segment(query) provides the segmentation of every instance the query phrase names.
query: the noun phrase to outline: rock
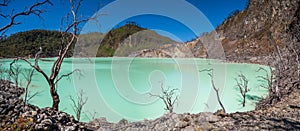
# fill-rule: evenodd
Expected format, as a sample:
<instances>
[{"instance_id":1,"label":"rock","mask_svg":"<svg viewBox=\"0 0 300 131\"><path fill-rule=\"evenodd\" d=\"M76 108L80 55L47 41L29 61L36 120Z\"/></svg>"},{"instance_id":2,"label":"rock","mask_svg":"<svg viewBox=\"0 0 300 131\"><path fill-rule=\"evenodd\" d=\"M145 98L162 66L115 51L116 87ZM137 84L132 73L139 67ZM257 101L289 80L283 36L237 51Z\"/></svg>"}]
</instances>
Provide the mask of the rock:
<instances>
[{"instance_id":1,"label":"rock","mask_svg":"<svg viewBox=\"0 0 300 131\"><path fill-rule=\"evenodd\" d=\"M213 123L219 120L219 117L215 115L212 113L204 112L206 113L200 113L199 119L197 121L198 123L202 123L207 122Z\"/></svg>"},{"instance_id":2,"label":"rock","mask_svg":"<svg viewBox=\"0 0 300 131\"><path fill-rule=\"evenodd\" d=\"M37 111L32 111L31 114L32 116L36 116L37 115Z\"/></svg>"},{"instance_id":3,"label":"rock","mask_svg":"<svg viewBox=\"0 0 300 131\"><path fill-rule=\"evenodd\" d=\"M62 115L64 116L59 116L57 119L60 123L65 124L71 121L71 120L66 117L68 116Z\"/></svg>"},{"instance_id":4,"label":"rock","mask_svg":"<svg viewBox=\"0 0 300 131\"><path fill-rule=\"evenodd\" d=\"M174 114L171 115L171 118L174 120L179 120L179 119L178 115L174 113Z\"/></svg>"},{"instance_id":5,"label":"rock","mask_svg":"<svg viewBox=\"0 0 300 131\"><path fill-rule=\"evenodd\" d=\"M37 123L34 127L35 130L42 130L43 128L43 126L38 124Z\"/></svg>"},{"instance_id":6,"label":"rock","mask_svg":"<svg viewBox=\"0 0 300 131\"><path fill-rule=\"evenodd\" d=\"M46 126L46 127L41 128L44 130L50 130L49 127Z\"/></svg>"},{"instance_id":7,"label":"rock","mask_svg":"<svg viewBox=\"0 0 300 131\"><path fill-rule=\"evenodd\" d=\"M163 125L157 124L154 128L155 130L159 130L164 131L162 130L167 130L167 127Z\"/></svg>"},{"instance_id":8,"label":"rock","mask_svg":"<svg viewBox=\"0 0 300 131\"><path fill-rule=\"evenodd\" d=\"M227 115L226 114L221 108L219 111L218 109L216 113L213 114L223 117Z\"/></svg>"},{"instance_id":9,"label":"rock","mask_svg":"<svg viewBox=\"0 0 300 131\"><path fill-rule=\"evenodd\" d=\"M71 126L66 126L65 129L67 131L74 131L76 128L77 127Z\"/></svg>"},{"instance_id":10,"label":"rock","mask_svg":"<svg viewBox=\"0 0 300 131\"><path fill-rule=\"evenodd\" d=\"M188 126L188 122L182 121L180 121L176 123L175 127L178 128L183 128L187 126Z\"/></svg>"},{"instance_id":11,"label":"rock","mask_svg":"<svg viewBox=\"0 0 300 131\"><path fill-rule=\"evenodd\" d=\"M203 122L205 123L201 123L200 128L200 129L205 130L211 130L213 126L209 123L207 122Z\"/></svg>"},{"instance_id":12,"label":"rock","mask_svg":"<svg viewBox=\"0 0 300 131\"><path fill-rule=\"evenodd\" d=\"M187 126L183 131L195 131L195 128L191 126Z\"/></svg>"},{"instance_id":13,"label":"rock","mask_svg":"<svg viewBox=\"0 0 300 131\"><path fill-rule=\"evenodd\" d=\"M79 125L80 130L81 129L84 129L86 127L83 125Z\"/></svg>"},{"instance_id":14,"label":"rock","mask_svg":"<svg viewBox=\"0 0 300 131\"><path fill-rule=\"evenodd\" d=\"M125 119L121 119L118 123L120 125L127 125L128 123L129 122Z\"/></svg>"},{"instance_id":15,"label":"rock","mask_svg":"<svg viewBox=\"0 0 300 131\"><path fill-rule=\"evenodd\" d=\"M107 122L106 118L105 117L101 117L96 119L95 120L100 123L104 123Z\"/></svg>"},{"instance_id":16,"label":"rock","mask_svg":"<svg viewBox=\"0 0 300 131\"><path fill-rule=\"evenodd\" d=\"M49 119L44 119L46 120L42 120L41 123L41 124L46 125L52 125L52 121Z\"/></svg>"}]
</instances>

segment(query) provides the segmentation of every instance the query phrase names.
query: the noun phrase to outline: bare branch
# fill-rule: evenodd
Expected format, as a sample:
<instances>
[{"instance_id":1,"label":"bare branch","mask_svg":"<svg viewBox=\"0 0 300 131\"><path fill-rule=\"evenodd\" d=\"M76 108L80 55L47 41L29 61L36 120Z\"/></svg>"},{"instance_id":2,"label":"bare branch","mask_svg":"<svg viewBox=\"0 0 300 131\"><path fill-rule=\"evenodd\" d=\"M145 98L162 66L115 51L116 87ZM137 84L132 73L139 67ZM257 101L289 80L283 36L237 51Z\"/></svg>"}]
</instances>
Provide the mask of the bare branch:
<instances>
[{"instance_id":1,"label":"bare branch","mask_svg":"<svg viewBox=\"0 0 300 131\"><path fill-rule=\"evenodd\" d=\"M203 72L208 71L206 72L210 72L214 69L202 69L204 70L200 70L199 72Z\"/></svg>"},{"instance_id":2,"label":"bare branch","mask_svg":"<svg viewBox=\"0 0 300 131\"><path fill-rule=\"evenodd\" d=\"M161 95L151 94L153 93L147 93L151 96L153 96L159 98L164 102L165 106L165 108L164 109L169 111L171 113L173 112L175 101L176 103L178 99L178 95L176 95L176 91L178 91L177 87L176 89L174 89L170 90L169 86L168 88L164 88L163 83L162 81L161 85L161 89L162 93ZM176 96L175 97L175 98L172 97Z\"/></svg>"},{"instance_id":3,"label":"bare branch","mask_svg":"<svg viewBox=\"0 0 300 131\"><path fill-rule=\"evenodd\" d=\"M73 106L73 111L75 112L77 120L80 121L80 117L82 112L83 107L86 103L88 99L86 96L85 98L83 97L84 93L81 89L79 93L77 96L77 102L71 95L70 98L71 102L72 100Z\"/></svg>"},{"instance_id":4,"label":"bare branch","mask_svg":"<svg viewBox=\"0 0 300 131\"><path fill-rule=\"evenodd\" d=\"M25 70L22 74L25 79L27 82L25 89L24 105L24 107L27 103L28 101L28 97L27 99L29 90L29 85L31 84L32 78L34 74L34 69L29 70L31 69L27 70Z\"/></svg>"},{"instance_id":5,"label":"bare branch","mask_svg":"<svg viewBox=\"0 0 300 131\"><path fill-rule=\"evenodd\" d=\"M56 78L55 84L56 84L63 78L69 78L70 76L71 75L77 72L81 73L80 72L80 70L78 69L76 69L71 72L67 74L61 75L57 80Z\"/></svg>"},{"instance_id":6,"label":"bare branch","mask_svg":"<svg viewBox=\"0 0 300 131\"><path fill-rule=\"evenodd\" d=\"M246 94L250 91L248 87L248 83L250 81L245 77L247 76L244 76L241 72L238 76L238 78L235 78L235 80L237 84L236 86L238 87L241 95L243 99L242 103L243 107L245 107L246 99Z\"/></svg>"},{"instance_id":7,"label":"bare branch","mask_svg":"<svg viewBox=\"0 0 300 131\"><path fill-rule=\"evenodd\" d=\"M22 71L21 66L21 65L14 63L16 62L11 62L10 64L10 68L9 73L10 77L14 83L16 87L19 87L19 76Z\"/></svg>"},{"instance_id":8,"label":"bare branch","mask_svg":"<svg viewBox=\"0 0 300 131\"><path fill-rule=\"evenodd\" d=\"M51 0L45 0L41 2L37 2L29 7L29 9L15 14L10 17L10 22L4 26L0 28L0 32L2 32L7 29L14 25L17 25L21 23L15 21L16 19L17 18L21 16L27 16L33 14L39 17L41 16L39 15L46 11L39 9L35 9L43 5L47 4L54 5L49 1ZM4 4L1 5L7 6L4 0ZM3 17L5 16L7 19L7 16L5 15L0 15Z\"/></svg>"},{"instance_id":9,"label":"bare branch","mask_svg":"<svg viewBox=\"0 0 300 131\"><path fill-rule=\"evenodd\" d=\"M0 6L8 6L9 0L4 0L0 2Z\"/></svg>"},{"instance_id":10,"label":"bare branch","mask_svg":"<svg viewBox=\"0 0 300 131\"><path fill-rule=\"evenodd\" d=\"M95 119L97 114L99 113L96 111L95 111L92 113L88 111L85 113L85 115L90 121Z\"/></svg>"},{"instance_id":11,"label":"bare branch","mask_svg":"<svg viewBox=\"0 0 300 131\"><path fill-rule=\"evenodd\" d=\"M29 93L27 101L28 102L33 98L38 95L42 93L42 91L38 91L33 94L31 96L30 93Z\"/></svg>"},{"instance_id":12,"label":"bare branch","mask_svg":"<svg viewBox=\"0 0 300 131\"><path fill-rule=\"evenodd\" d=\"M268 70L264 69L266 68L261 67L260 66L258 70L255 71L258 72L263 71L265 74L265 76L260 75L255 78L259 78L267 82L267 86L260 85L263 87L268 89L269 90L269 94L273 94L275 93L273 88L273 84L271 83L273 83L275 78L272 73L272 71L270 74L270 76ZM273 70L271 69L273 68L269 67L270 71L271 71Z\"/></svg>"},{"instance_id":13,"label":"bare branch","mask_svg":"<svg viewBox=\"0 0 300 131\"><path fill-rule=\"evenodd\" d=\"M12 63L14 63L19 60L22 60L27 63L33 68L37 71L42 74L49 84L49 78L47 74L37 65L33 65L30 61L24 58L18 57L19 58L15 58Z\"/></svg>"}]
</instances>

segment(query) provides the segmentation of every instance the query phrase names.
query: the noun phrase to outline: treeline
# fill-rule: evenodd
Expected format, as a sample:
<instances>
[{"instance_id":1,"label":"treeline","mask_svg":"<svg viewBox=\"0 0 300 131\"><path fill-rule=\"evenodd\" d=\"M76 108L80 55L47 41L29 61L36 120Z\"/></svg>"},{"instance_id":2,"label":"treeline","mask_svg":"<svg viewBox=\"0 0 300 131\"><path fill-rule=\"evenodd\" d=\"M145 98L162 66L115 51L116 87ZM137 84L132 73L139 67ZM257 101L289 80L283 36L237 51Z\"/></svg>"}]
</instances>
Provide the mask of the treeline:
<instances>
[{"instance_id":1,"label":"treeline","mask_svg":"<svg viewBox=\"0 0 300 131\"><path fill-rule=\"evenodd\" d=\"M42 46L43 53L39 56L44 57L57 57L59 51L62 47L61 43L62 39L62 35L59 31L39 30L30 30L32 31L20 32L7 37L0 39L0 57L5 58L26 57L33 58ZM92 52L97 51L97 57L109 57L113 56L116 50L125 39L134 34L141 31L147 30L146 28L142 28L137 24L133 22L128 22L123 26L113 29L105 34L100 33L96 32L85 34L80 34L78 41L81 44L77 44L77 52L86 55ZM174 41L166 37L160 35L153 31L147 31L143 36L139 36L138 41L137 39L135 47L129 47L137 50L147 48L150 46L153 46L153 44L170 43L174 42ZM66 56L69 57L73 55L75 45L74 43Z\"/></svg>"},{"instance_id":2,"label":"treeline","mask_svg":"<svg viewBox=\"0 0 300 131\"><path fill-rule=\"evenodd\" d=\"M40 57L54 57L58 56L58 52L61 47L62 34L58 31L40 30L30 30L32 31L19 32L8 37L0 39L0 58L29 57L33 57L38 52L40 47L44 50ZM113 29L106 34L105 37L98 35L103 38L103 39L100 45L100 41L97 37L91 36L89 35L93 35L92 33L88 34L81 35L80 42L87 42L95 40L93 45L97 44L97 40L99 42L100 46L98 49L97 56L113 56L115 50L118 46L118 43L122 42L125 39L130 35L142 30L145 30L145 28L142 28L135 24L129 23L119 28ZM74 45L68 54L68 57L72 56L74 47Z\"/></svg>"},{"instance_id":3,"label":"treeline","mask_svg":"<svg viewBox=\"0 0 300 131\"><path fill-rule=\"evenodd\" d=\"M17 57L34 57L34 55L38 52L40 47L42 47L43 52L40 57L56 57L58 54L59 49L61 48L61 43L62 37L61 33L57 31L41 30L30 30L32 31L20 32L12 35L6 38L2 38L0 41L0 57L8 58ZM71 56L72 52L68 53L68 56Z\"/></svg>"}]
</instances>

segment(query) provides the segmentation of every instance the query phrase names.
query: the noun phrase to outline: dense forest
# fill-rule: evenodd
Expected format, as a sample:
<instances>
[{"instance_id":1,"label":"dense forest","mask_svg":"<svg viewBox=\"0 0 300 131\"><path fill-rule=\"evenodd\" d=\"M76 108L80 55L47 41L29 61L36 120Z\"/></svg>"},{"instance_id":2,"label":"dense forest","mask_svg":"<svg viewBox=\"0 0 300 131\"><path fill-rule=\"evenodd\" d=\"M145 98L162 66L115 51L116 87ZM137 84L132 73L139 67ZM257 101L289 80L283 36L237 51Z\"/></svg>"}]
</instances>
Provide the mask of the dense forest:
<instances>
[{"instance_id":1,"label":"dense forest","mask_svg":"<svg viewBox=\"0 0 300 131\"><path fill-rule=\"evenodd\" d=\"M8 58L17 57L17 56L22 57L32 57L39 51L39 47L42 47L43 51L42 57L54 57L58 55L58 50L60 49L61 37L62 37L60 32L56 31L40 30L30 30L32 31L20 32L19 32L10 36L6 38L1 39L0 44L0 57Z\"/></svg>"}]
</instances>

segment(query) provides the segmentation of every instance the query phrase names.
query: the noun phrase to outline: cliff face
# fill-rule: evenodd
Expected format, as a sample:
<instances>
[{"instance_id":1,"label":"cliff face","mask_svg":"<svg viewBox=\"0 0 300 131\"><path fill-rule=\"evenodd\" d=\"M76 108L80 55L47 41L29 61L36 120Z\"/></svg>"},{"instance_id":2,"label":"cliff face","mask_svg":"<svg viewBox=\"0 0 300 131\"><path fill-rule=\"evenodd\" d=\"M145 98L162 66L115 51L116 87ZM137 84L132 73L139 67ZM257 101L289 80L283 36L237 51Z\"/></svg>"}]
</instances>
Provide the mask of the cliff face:
<instances>
[{"instance_id":1,"label":"cliff face","mask_svg":"<svg viewBox=\"0 0 300 131\"><path fill-rule=\"evenodd\" d=\"M300 26L299 22L300 14L300 0L250 0L246 9L226 19L216 30L218 34L225 52L226 58L230 60L247 60L259 57L261 57L257 59L265 59L273 53L276 49L276 47L280 48L292 42L292 40L299 41L300 37ZM186 43L193 51L196 57L200 54L196 52L205 52L206 48L200 48L203 43L199 40L205 36L202 36L194 41ZM196 48L199 50L194 50Z\"/></svg>"},{"instance_id":2,"label":"cliff face","mask_svg":"<svg viewBox=\"0 0 300 131\"><path fill-rule=\"evenodd\" d=\"M247 57L250 56L262 56L269 55L274 50L276 45L280 47L285 45L291 42L292 37L299 39L299 21L300 1L298 0L250 0L247 8L243 11L229 18L220 25L216 30L223 38L222 43L227 57L237 57L243 55Z\"/></svg>"}]
</instances>

